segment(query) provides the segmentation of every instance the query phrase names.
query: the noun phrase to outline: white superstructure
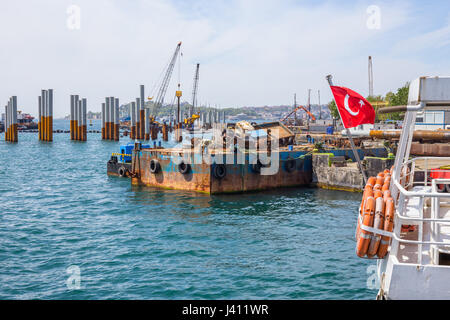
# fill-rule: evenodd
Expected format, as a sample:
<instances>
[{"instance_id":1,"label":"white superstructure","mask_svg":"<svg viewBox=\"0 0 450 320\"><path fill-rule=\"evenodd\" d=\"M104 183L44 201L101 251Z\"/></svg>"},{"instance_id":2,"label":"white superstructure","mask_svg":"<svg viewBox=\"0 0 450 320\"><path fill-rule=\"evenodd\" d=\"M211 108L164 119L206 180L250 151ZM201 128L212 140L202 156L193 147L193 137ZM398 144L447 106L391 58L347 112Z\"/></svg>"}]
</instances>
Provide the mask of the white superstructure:
<instances>
[{"instance_id":1,"label":"white superstructure","mask_svg":"<svg viewBox=\"0 0 450 320\"><path fill-rule=\"evenodd\" d=\"M438 157L425 157L410 159L410 147L417 116L438 110L450 113L450 77L421 77L412 82L410 87L407 110L395 161L390 190L396 205L393 234L389 253L384 259L378 260L378 275L380 282L380 290L377 298L384 299L450 299L450 178L435 177L444 174L445 170L435 170L450 165L450 158ZM402 232L402 226L413 225L412 232ZM415 172L423 172L422 177ZM430 179L430 172L434 173Z\"/></svg>"}]
</instances>

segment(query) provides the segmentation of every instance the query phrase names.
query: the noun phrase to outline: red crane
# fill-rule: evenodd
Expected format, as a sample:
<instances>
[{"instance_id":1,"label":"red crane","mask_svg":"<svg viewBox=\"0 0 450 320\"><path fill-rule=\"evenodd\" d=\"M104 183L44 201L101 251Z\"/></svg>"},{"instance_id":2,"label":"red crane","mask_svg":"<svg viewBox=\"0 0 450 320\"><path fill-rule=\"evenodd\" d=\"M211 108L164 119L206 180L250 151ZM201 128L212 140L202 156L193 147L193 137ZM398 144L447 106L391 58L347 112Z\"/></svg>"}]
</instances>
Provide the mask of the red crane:
<instances>
[{"instance_id":1,"label":"red crane","mask_svg":"<svg viewBox=\"0 0 450 320\"><path fill-rule=\"evenodd\" d=\"M305 106L300 105L297 107L282 119L281 118L281 122L285 121L288 118L293 114L300 109L302 109L310 116L313 121L317 121L316 120L315 116L304 107Z\"/></svg>"}]
</instances>

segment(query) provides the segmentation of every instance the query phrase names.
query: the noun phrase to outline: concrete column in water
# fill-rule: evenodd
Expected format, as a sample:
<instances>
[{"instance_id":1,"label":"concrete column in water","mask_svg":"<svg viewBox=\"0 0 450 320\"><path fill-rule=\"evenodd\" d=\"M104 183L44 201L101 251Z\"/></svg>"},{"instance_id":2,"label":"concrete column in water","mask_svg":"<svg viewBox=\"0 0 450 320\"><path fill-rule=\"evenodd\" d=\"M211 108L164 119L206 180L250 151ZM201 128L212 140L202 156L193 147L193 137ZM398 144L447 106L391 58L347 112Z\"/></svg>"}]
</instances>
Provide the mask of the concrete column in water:
<instances>
[{"instance_id":1,"label":"concrete column in water","mask_svg":"<svg viewBox=\"0 0 450 320\"><path fill-rule=\"evenodd\" d=\"M105 135L105 139L108 140L110 139L110 103L110 98L108 97L106 97L106 112L105 116L106 118Z\"/></svg>"},{"instance_id":2,"label":"concrete column in water","mask_svg":"<svg viewBox=\"0 0 450 320\"><path fill-rule=\"evenodd\" d=\"M80 97L78 104L79 111L78 112L78 139L79 141L83 141L83 98Z\"/></svg>"},{"instance_id":3,"label":"concrete column in water","mask_svg":"<svg viewBox=\"0 0 450 320\"><path fill-rule=\"evenodd\" d=\"M135 102L131 102L131 131L130 138L132 139L136 139L136 104Z\"/></svg>"},{"instance_id":4,"label":"concrete column in water","mask_svg":"<svg viewBox=\"0 0 450 320\"><path fill-rule=\"evenodd\" d=\"M145 108L145 140L149 140L150 138L150 125L149 118L150 112L149 108Z\"/></svg>"},{"instance_id":5,"label":"concrete column in water","mask_svg":"<svg viewBox=\"0 0 450 320\"><path fill-rule=\"evenodd\" d=\"M105 128L105 124L106 114L105 116L106 108L106 104L104 103L102 103L102 127L101 132L102 136L102 140L105 140L105 132L106 132Z\"/></svg>"},{"instance_id":6,"label":"concrete column in water","mask_svg":"<svg viewBox=\"0 0 450 320\"><path fill-rule=\"evenodd\" d=\"M74 140L74 95L70 95L70 139L73 140Z\"/></svg>"},{"instance_id":7,"label":"concrete column in water","mask_svg":"<svg viewBox=\"0 0 450 320\"><path fill-rule=\"evenodd\" d=\"M140 98L136 98L136 136L135 138L137 139L141 139L140 135L141 131L140 126L141 128L140 117Z\"/></svg>"},{"instance_id":8,"label":"concrete column in water","mask_svg":"<svg viewBox=\"0 0 450 320\"><path fill-rule=\"evenodd\" d=\"M7 141L11 141L11 134L10 136L11 130L11 98L9 98L7 105L6 122L6 139Z\"/></svg>"},{"instance_id":9,"label":"concrete column in water","mask_svg":"<svg viewBox=\"0 0 450 320\"><path fill-rule=\"evenodd\" d=\"M12 107L13 125L13 142L18 142L18 133L17 114L17 98L18 97L14 96L12 98Z\"/></svg>"},{"instance_id":10,"label":"concrete column in water","mask_svg":"<svg viewBox=\"0 0 450 320\"><path fill-rule=\"evenodd\" d=\"M78 121L79 115L78 117L79 110L78 106L79 102L79 97L80 96L76 95L74 97L74 140L78 140L79 139L78 132L78 125L79 127Z\"/></svg>"},{"instance_id":11,"label":"concrete column in water","mask_svg":"<svg viewBox=\"0 0 450 320\"><path fill-rule=\"evenodd\" d=\"M48 90L44 90L45 100L45 141L49 141L50 140L49 127L50 122L49 119L50 115L49 108L49 94Z\"/></svg>"},{"instance_id":12,"label":"concrete column in water","mask_svg":"<svg viewBox=\"0 0 450 320\"><path fill-rule=\"evenodd\" d=\"M40 95L38 98L38 140L41 140L41 124L42 106L42 98Z\"/></svg>"},{"instance_id":13,"label":"concrete column in water","mask_svg":"<svg viewBox=\"0 0 450 320\"><path fill-rule=\"evenodd\" d=\"M114 111L114 97L111 96L110 99L110 119L109 135L109 139L112 140L114 140L114 120L115 116Z\"/></svg>"},{"instance_id":14,"label":"concrete column in water","mask_svg":"<svg viewBox=\"0 0 450 320\"><path fill-rule=\"evenodd\" d=\"M117 98L115 98L114 103L115 101L114 115L115 113L114 120L114 139L115 141L119 141L120 137L119 136L120 129L119 110L119 99Z\"/></svg>"},{"instance_id":15,"label":"concrete column in water","mask_svg":"<svg viewBox=\"0 0 450 320\"><path fill-rule=\"evenodd\" d=\"M8 102L6 106L5 107L5 141L9 141L9 120L10 100L8 100Z\"/></svg>"},{"instance_id":16,"label":"concrete column in water","mask_svg":"<svg viewBox=\"0 0 450 320\"><path fill-rule=\"evenodd\" d=\"M85 141L87 140L87 100L88 99L84 98L82 100L82 140Z\"/></svg>"},{"instance_id":17,"label":"concrete column in water","mask_svg":"<svg viewBox=\"0 0 450 320\"><path fill-rule=\"evenodd\" d=\"M42 141L46 141L46 106L47 102L46 95L46 90L41 90L41 101L42 105L41 124L41 139Z\"/></svg>"},{"instance_id":18,"label":"concrete column in water","mask_svg":"<svg viewBox=\"0 0 450 320\"><path fill-rule=\"evenodd\" d=\"M49 137L48 141L53 141L53 89L48 89L48 102L49 108L48 106L49 112L49 126L48 131Z\"/></svg>"},{"instance_id":19,"label":"concrete column in water","mask_svg":"<svg viewBox=\"0 0 450 320\"><path fill-rule=\"evenodd\" d=\"M5 112L4 125L5 141L7 141L7 124L8 120L7 122L8 110L8 105L6 105L5 108Z\"/></svg>"}]
</instances>

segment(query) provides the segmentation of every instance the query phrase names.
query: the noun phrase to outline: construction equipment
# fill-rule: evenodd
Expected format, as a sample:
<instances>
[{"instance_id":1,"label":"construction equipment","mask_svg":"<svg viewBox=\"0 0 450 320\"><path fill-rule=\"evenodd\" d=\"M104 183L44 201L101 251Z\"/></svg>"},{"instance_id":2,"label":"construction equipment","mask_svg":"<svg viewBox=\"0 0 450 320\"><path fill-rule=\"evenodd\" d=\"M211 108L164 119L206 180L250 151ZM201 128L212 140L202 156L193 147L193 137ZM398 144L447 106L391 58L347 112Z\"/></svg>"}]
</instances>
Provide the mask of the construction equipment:
<instances>
[{"instance_id":1,"label":"construction equipment","mask_svg":"<svg viewBox=\"0 0 450 320\"><path fill-rule=\"evenodd\" d=\"M310 117L313 121L316 121L316 119L314 115L307 109L304 106L300 105L297 107L287 115L279 121L283 122L284 121L297 111L300 109L303 109Z\"/></svg>"},{"instance_id":2,"label":"construction equipment","mask_svg":"<svg viewBox=\"0 0 450 320\"><path fill-rule=\"evenodd\" d=\"M194 114L196 103L198 86L199 76L199 68L200 64L198 63L197 62L196 68L193 85L192 96L192 104L191 109L189 115L191 118Z\"/></svg>"},{"instance_id":3,"label":"construction equipment","mask_svg":"<svg viewBox=\"0 0 450 320\"><path fill-rule=\"evenodd\" d=\"M152 115L151 119L152 118L154 119L159 108L163 105L165 96L171 77L176 61L180 53L180 50L182 42L179 42L176 47L175 51L171 59L166 71L160 87L156 96L156 99L153 106Z\"/></svg>"},{"instance_id":4,"label":"construction equipment","mask_svg":"<svg viewBox=\"0 0 450 320\"><path fill-rule=\"evenodd\" d=\"M188 126L190 126L194 124L195 120L199 119L200 117L200 116L196 114L192 114L192 116L184 119L184 123Z\"/></svg>"}]
</instances>

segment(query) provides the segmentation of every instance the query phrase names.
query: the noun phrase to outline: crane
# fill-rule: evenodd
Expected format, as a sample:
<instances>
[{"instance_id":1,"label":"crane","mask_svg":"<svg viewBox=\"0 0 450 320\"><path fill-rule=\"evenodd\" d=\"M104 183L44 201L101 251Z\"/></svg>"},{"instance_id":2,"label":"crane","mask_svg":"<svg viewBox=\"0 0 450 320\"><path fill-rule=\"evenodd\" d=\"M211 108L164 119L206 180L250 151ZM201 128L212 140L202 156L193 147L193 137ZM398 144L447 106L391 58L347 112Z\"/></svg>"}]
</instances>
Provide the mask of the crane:
<instances>
[{"instance_id":1,"label":"crane","mask_svg":"<svg viewBox=\"0 0 450 320\"><path fill-rule=\"evenodd\" d=\"M165 75L163 79L160 87L156 96L156 99L153 106L152 119L153 117L153 120L156 115L157 110L162 106L164 102L164 98L169 84L174 67L179 54L182 42L180 41L177 45L174 53L167 68Z\"/></svg>"},{"instance_id":2,"label":"crane","mask_svg":"<svg viewBox=\"0 0 450 320\"><path fill-rule=\"evenodd\" d=\"M369 85L369 96L372 97L373 97L373 71L372 62L372 58L370 55L368 58L368 67Z\"/></svg>"},{"instance_id":3,"label":"crane","mask_svg":"<svg viewBox=\"0 0 450 320\"><path fill-rule=\"evenodd\" d=\"M196 104L198 86L199 76L199 68L200 64L198 63L197 62L196 68L193 85L192 96L192 105L189 116L192 116L194 113L195 108Z\"/></svg>"},{"instance_id":4,"label":"crane","mask_svg":"<svg viewBox=\"0 0 450 320\"><path fill-rule=\"evenodd\" d=\"M300 105L297 107L287 115L283 118L282 117L281 122L285 121L288 118L293 114L300 109L303 109L311 118L314 122L316 120L315 116L303 106L301 105Z\"/></svg>"}]
</instances>

